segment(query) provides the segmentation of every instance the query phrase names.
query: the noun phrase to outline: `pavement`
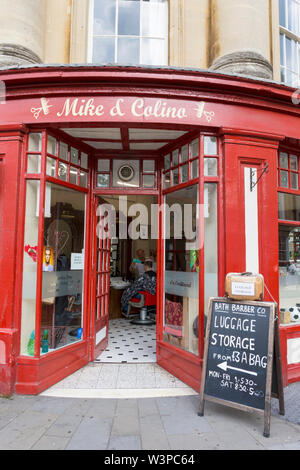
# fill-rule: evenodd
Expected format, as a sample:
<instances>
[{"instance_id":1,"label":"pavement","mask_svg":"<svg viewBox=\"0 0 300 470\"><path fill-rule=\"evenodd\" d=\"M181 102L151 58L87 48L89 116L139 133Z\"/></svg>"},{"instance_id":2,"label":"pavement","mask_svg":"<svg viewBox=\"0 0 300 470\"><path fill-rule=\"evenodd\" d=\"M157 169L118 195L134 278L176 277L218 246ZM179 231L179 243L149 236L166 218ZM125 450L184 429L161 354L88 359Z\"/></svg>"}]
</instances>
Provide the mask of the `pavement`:
<instances>
[{"instance_id":1,"label":"pavement","mask_svg":"<svg viewBox=\"0 0 300 470\"><path fill-rule=\"evenodd\" d=\"M105 394L80 394L60 393L58 387L52 389L37 396L15 395L9 398L0 398L0 450L99 450L106 451L104 455L116 455L110 451L126 451L129 456L131 451L152 451L241 450L300 450L300 382L290 385L284 389L286 416L280 416L278 412L278 400L272 399L270 437L263 437L264 417L257 413L250 413L205 401L204 417L198 417L199 395L189 388L173 387L170 394L165 393L167 389L139 389L123 389L123 395L112 396L107 388Z\"/></svg>"}]
</instances>

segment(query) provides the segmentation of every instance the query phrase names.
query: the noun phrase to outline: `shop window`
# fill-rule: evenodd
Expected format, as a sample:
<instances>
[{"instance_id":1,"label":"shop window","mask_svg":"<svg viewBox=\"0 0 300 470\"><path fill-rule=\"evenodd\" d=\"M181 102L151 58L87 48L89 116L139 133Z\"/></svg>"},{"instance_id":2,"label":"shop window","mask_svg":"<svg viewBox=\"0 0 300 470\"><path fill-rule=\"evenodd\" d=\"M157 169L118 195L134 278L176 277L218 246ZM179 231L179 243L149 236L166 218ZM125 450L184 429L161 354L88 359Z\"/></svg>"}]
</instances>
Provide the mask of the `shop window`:
<instances>
[{"instance_id":1,"label":"shop window","mask_svg":"<svg viewBox=\"0 0 300 470\"><path fill-rule=\"evenodd\" d=\"M290 325L300 323L300 226L296 227L293 225L280 224L279 229L279 278L280 300L281 325L289 324Z\"/></svg>"},{"instance_id":2,"label":"shop window","mask_svg":"<svg viewBox=\"0 0 300 470\"><path fill-rule=\"evenodd\" d=\"M167 65L168 61L168 0L90 0L90 16L88 61L95 63L145 64L150 65Z\"/></svg>"},{"instance_id":3,"label":"shop window","mask_svg":"<svg viewBox=\"0 0 300 470\"><path fill-rule=\"evenodd\" d=\"M281 81L291 86L298 87L300 76L300 20L299 22L300 14L300 2L297 0L279 0L280 32L280 51L281 73Z\"/></svg>"},{"instance_id":4,"label":"shop window","mask_svg":"<svg viewBox=\"0 0 300 470\"><path fill-rule=\"evenodd\" d=\"M165 196L165 258L164 281L164 341L197 355L199 350L199 338L197 324L199 312L199 263L198 216L197 210L198 194L198 185L194 185L187 188L175 191ZM189 217L183 212L187 210L187 204L190 208ZM188 219L190 223L186 225Z\"/></svg>"},{"instance_id":5,"label":"shop window","mask_svg":"<svg viewBox=\"0 0 300 470\"><path fill-rule=\"evenodd\" d=\"M279 293L280 321L282 326L300 323L300 218L299 169L299 156L296 152L280 151L278 158L278 187L279 185L278 200L279 236Z\"/></svg>"},{"instance_id":6,"label":"shop window","mask_svg":"<svg viewBox=\"0 0 300 470\"><path fill-rule=\"evenodd\" d=\"M72 343L81 339L82 332L83 280L84 245L85 233L85 194L50 183L48 184L50 213L46 214L44 224L44 233L42 289L41 331L42 337L46 329L48 334L48 345L49 351Z\"/></svg>"},{"instance_id":7,"label":"shop window","mask_svg":"<svg viewBox=\"0 0 300 470\"><path fill-rule=\"evenodd\" d=\"M300 195L296 195L287 193L283 193L279 192L278 195L278 215L280 220L286 220L291 221L300 222Z\"/></svg>"},{"instance_id":8,"label":"shop window","mask_svg":"<svg viewBox=\"0 0 300 470\"><path fill-rule=\"evenodd\" d=\"M82 339L83 335L83 291L86 197L88 181L88 155L44 132L42 133L33 133L28 136L28 147L26 155L27 171L25 175L26 181L26 197L23 272L21 331L21 355L39 356ZM77 165L71 165L72 152Z\"/></svg>"}]
</instances>

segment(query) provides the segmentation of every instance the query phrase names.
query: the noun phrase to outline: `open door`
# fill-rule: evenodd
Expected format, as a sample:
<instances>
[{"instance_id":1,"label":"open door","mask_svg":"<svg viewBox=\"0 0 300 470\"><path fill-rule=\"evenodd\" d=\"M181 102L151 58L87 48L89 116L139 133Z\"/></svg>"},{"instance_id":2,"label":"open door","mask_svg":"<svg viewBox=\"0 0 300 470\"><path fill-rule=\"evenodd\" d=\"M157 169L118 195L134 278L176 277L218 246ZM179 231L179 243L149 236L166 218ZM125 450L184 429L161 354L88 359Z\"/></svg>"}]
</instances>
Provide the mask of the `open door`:
<instances>
[{"instance_id":1,"label":"open door","mask_svg":"<svg viewBox=\"0 0 300 470\"><path fill-rule=\"evenodd\" d=\"M93 262L93 271L92 320L92 332L94 339L94 347L91 356L92 360L98 357L107 346L108 340L109 308L110 271L110 258L111 246L109 228L105 214L101 208L105 201L97 195L94 201L94 222L93 235L94 239Z\"/></svg>"}]
</instances>

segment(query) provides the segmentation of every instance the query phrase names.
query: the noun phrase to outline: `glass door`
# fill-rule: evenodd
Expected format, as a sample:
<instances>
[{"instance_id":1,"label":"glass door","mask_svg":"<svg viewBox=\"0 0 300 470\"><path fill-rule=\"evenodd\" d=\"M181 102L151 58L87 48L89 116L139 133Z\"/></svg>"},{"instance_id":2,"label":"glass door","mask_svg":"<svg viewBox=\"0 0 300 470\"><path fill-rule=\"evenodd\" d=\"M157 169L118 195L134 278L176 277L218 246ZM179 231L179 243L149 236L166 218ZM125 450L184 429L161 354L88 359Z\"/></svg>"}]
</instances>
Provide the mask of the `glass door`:
<instances>
[{"instance_id":1,"label":"glass door","mask_svg":"<svg viewBox=\"0 0 300 470\"><path fill-rule=\"evenodd\" d=\"M108 339L109 307L110 273L110 262L111 244L109 226L107 215L103 209L103 204L106 202L98 196L95 198L94 235L94 252L93 273L94 281L93 285L94 297L93 303L94 307L94 360L104 350L107 345Z\"/></svg>"}]
</instances>

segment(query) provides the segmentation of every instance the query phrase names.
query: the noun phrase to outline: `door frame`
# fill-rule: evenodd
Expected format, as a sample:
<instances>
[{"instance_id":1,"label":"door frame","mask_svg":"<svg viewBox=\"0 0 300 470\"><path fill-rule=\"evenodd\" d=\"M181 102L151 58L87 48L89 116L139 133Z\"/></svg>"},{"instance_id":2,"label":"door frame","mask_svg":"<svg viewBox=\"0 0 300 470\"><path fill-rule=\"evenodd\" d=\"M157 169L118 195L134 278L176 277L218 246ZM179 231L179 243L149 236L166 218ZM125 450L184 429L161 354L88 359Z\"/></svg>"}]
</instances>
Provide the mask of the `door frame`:
<instances>
[{"instance_id":1,"label":"door frame","mask_svg":"<svg viewBox=\"0 0 300 470\"><path fill-rule=\"evenodd\" d=\"M100 328L104 328L106 325L106 335L96 346L95 342L96 340L97 328L95 318L96 286L96 279L97 275L96 270L97 234L96 235L97 217L97 199L114 196L122 196L126 195L130 196L134 195L143 196L151 196L156 198L158 205L160 200L160 183L157 190L147 190L141 189L133 191L114 189L106 190L94 190L92 196L92 212L91 235L90 233L92 250L91 277L91 291L90 296L91 300L90 307L90 360L92 361L104 351L108 343L109 310L107 316L103 317L103 322L100 321ZM159 295L159 278L160 280L158 257L159 255L160 237L159 237L156 244L157 252L157 296ZM160 323L157 319L156 330L156 339L158 340ZM158 233L161 234L161 230L159 214L158 215ZM160 310L158 307L157 318L158 320L160 316ZM158 169L156 170L158 181L160 177ZM108 309L110 294L108 289ZM159 302L159 296L156 301Z\"/></svg>"}]
</instances>

